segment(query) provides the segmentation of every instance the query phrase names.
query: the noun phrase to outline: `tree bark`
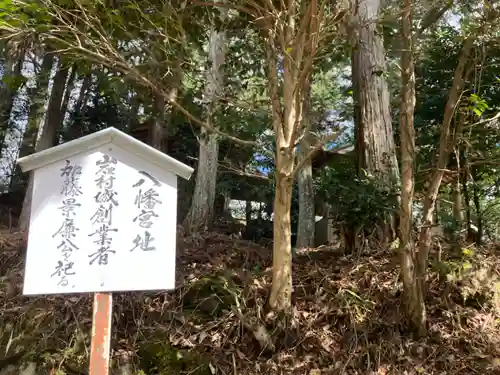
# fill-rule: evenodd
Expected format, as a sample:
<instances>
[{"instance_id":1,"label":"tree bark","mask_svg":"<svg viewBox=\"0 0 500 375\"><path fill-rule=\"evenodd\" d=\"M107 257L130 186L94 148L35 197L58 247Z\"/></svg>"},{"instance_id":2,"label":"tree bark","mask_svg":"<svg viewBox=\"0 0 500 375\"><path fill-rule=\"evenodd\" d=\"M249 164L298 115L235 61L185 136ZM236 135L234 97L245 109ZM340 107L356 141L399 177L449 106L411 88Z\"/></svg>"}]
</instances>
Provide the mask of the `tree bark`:
<instances>
[{"instance_id":1,"label":"tree bark","mask_svg":"<svg viewBox=\"0 0 500 375\"><path fill-rule=\"evenodd\" d=\"M352 66L354 109L354 116L356 131L356 151L358 172L365 170L375 176L383 184L393 188L399 181L399 173L390 110L389 91L385 76L386 72L385 53L382 34L377 29L377 22L381 0L357 0L354 10L354 15L357 20L357 24L354 50L352 54ZM385 223L379 223L383 233L383 242L390 242L395 236L395 218L388 217Z\"/></svg>"},{"instance_id":2,"label":"tree bark","mask_svg":"<svg viewBox=\"0 0 500 375\"><path fill-rule=\"evenodd\" d=\"M465 219L467 227L466 238L466 243L473 243L475 240L475 234L472 229L471 225L472 223L471 218L470 195L469 191L468 184L470 169L468 163L468 152L467 147L461 149L461 156L460 156L463 161L463 165L462 169L460 173L460 177L462 189L462 193L464 198L465 214Z\"/></svg>"},{"instance_id":3,"label":"tree bark","mask_svg":"<svg viewBox=\"0 0 500 375\"><path fill-rule=\"evenodd\" d=\"M316 0L301 3L293 0L288 2L280 14L287 15L284 19L269 21L264 20L266 41L266 55L273 128L276 143L275 166L275 189L273 231L273 276L271 292L268 303L270 308L287 316L291 312L292 300L292 262L291 239L291 210L292 188L294 179L305 160L310 157L311 153L303 158L296 168L296 141L311 130L303 120L304 101L308 91L321 28L318 19L323 10ZM278 74L278 62L281 58L283 62L283 72L281 78ZM275 23L282 22L278 29L278 36L274 31ZM290 46L288 53L278 53L286 46Z\"/></svg>"},{"instance_id":4,"label":"tree bark","mask_svg":"<svg viewBox=\"0 0 500 375\"><path fill-rule=\"evenodd\" d=\"M164 140L163 136L166 124L165 121L166 121L165 102L163 96L158 95L154 95L153 112L154 120L152 124L151 135L151 146L161 151L165 151L163 145Z\"/></svg>"},{"instance_id":5,"label":"tree bark","mask_svg":"<svg viewBox=\"0 0 500 375\"><path fill-rule=\"evenodd\" d=\"M70 73L65 86L65 90L63 99L61 105L61 120L63 121L67 112L70 98L71 98L71 94L75 84L75 81L77 77L77 65L78 64L74 63L71 69L71 73Z\"/></svg>"},{"instance_id":6,"label":"tree bark","mask_svg":"<svg viewBox=\"0 0 500 375\"><path fill-rule=\"evenodd\" d=\"M210 228L212 225L216 192L216 184L218 164L218 156L219 144L217 134L208 132L206 128L203 128L200 133L199 142L199 153L195 189L190 209L186 217L184 225L187 234ZM226 55L226 35L225 31L218 31L213 24L210 35L209 48L209 62L211 65L207 71L207 84L205 88L206 108L206 122L211 126L215 126L214 121L214 116L218 101L223 91L223 84L224 74L223 67L225 63ZM221 9L221 18L224 19L227 15L227 10Z\"/></svg>"},{"instance_id":7,"label":"tree bark","mask_svg":"<svg viewBox=\"0 0 500 375\"><path fill-rule=\"evenodd\" d=\"M22 80L22 76L21 74L25 55L23 51L17 60L13 60L12 57L6 57L6 64L4 64L3 69L2 83L0 87L0 158L7 146L5 142L7 134L10 128L10 119L12 112L15 97L21 85Z\"/></svg>"},{"instance_id":8,"label":"tree bark","mask_svg":"<svg viewBox=\"0 0 500 375\"><path fill-rule=\"evenodd\" d=\"M215 201L216 181L218 162L218 139L216 134L211 134L203 128L199 138L199 146L200 144L195 188L190 209L186 218L184 227L187 233L195 233L201 231L210 229L212 225L214 205Z\"/></svg>"},{"instance_id":9,"label":"tree bark","mask_svg":"<svg viewBox=\"0 0 500 375\"><path fill-rule=\"evenodd\" d=\"M312 145L312 135L308 131L302 139L299 146L299 161L302 161L302 165L297 173L297 177L299 196L299 211L297 237L297 241L296 246L298 249L303 248L310 248L314 247L315 237L315 211L314 206L315 202L313 184L312 164L311 160L308 156ZM304 99L304 123L312 121L310 111L311 110L310 85ZM310 123L304 125L306 129L312 126Z\"/></svg>"},{"instance_id":10,"label":"tree bark","mask_svg":"<svg viewBox=\"0 0 500 375\"><path fill-rule=\"evenodd\" d=\"M54 79L47 112L46 120L41 131L40 138L35 151L38 152L52 147L56 142L57 132L61 125L61 120L62 116L61 109L65 86L68 75L68 68L63 65L60 60L58 64L58 69L54 77ZM30 173L28 185L18 225L20 230L27 230L29 226L33 185L33 173Z\"/></svg>"},{"instance_id":11,"label":"tree bark","mask_svg":"<svg viewBox=\"0 0 500 375\"><path fill-rule=\"evenodd\" d=\"M451 133L451 123L460 98L464 83L466 65L473 46L473 37L471 36L465 40L455 72L451 88L450 88L447 102L445 106L443 121L440 130L439 154L438 155L435 169L430 177L424 198L422 221L422 226L419 236L419 249L417 276L423 284L426 276L429 250L431 246L431 233L432 219L439 190L449 157L450 151L455 145L450 143Z\"/></svg>"},{"instance_id":12,"label":"tree bark","mask_svg":"<svg viewBox=\"0 0 500 375\"><path fill-rule=\"evenodd\" d=\"M294 156L289 153L282 153L278 152L277 159L276 184L274 206L273 233L273 274L271 294L269 300L270 307L274 310L288 313L291 308L292 286L292 263L291 240L291 201L293 182L292 175L294 164L293 160Z\"/></svg>"},{"instance_id":13,"label":"tree bark","mask_svg":"<svg viewBox=\"0 0 500 375\"><path fill-rule=\"evenodd\" d=\"M23 141L20 150L20 157L28 155L34 152L34 147L36 144L36 140L38 133L40 120L43 113L44 104L47 98L48 92L48 88L51 72L53 66L54 56L50 53L46 53L43 59L37 79L35 88L30 96L31 101L28 116L28 122L27 127L23 136Z\"/></svg>"},{"instance_id":14,"label":"tree bark","mask_svg":"<svg viewBox=\"0 0 500 375\"><path fill-rule=\"evenodd\" d=\"M400 129L401 165L402 170L399 232L400 242L402 280L406 311L411 323L420 335L426 334L426 311L421 284L416 275L416 258L415 249L412 237L414 182L415 142L414 116L415 106L415 83L413 39L412 29L413 25L412 16L413 12L411 0L404 0L402 12L401 29L402 48L401 61L401 78L402 82L401 97Z\"/></svg>"},{"instance_id":15,"label":"tree bark","mask_svg":"<svg viewBox=\"0 0 500 375\"><path fill-rule=\"evenodd\" d=\"M473 199L476 211L477 221L477 232L475 238L475 242L477 246L480 246L482 243L484 229L483 224L483 214L480 203L480 196L479 187L477 183L478 179L477 167L472 167L471 171L473 183Z\"/></svg>"}]
</instances>

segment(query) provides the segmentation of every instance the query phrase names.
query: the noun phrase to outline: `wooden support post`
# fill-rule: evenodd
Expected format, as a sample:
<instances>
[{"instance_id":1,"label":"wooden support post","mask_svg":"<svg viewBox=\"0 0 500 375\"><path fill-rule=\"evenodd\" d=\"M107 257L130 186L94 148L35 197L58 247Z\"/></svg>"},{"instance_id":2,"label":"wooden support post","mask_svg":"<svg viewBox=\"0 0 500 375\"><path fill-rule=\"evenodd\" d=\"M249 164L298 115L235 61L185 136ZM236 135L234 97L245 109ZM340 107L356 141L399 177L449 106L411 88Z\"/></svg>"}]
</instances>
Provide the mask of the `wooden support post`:
<instances>
[{"instance_id":1,"label":"wooden support post","mask_svg":"<svg viewBox=\"0 0 500 375\"><path fill-rule=\"evenodd\" d=\"M111 327L112 321L112 293L94 293L92 330L89 375L109 375L110 353Z\"/></svg>"}]
</instances>

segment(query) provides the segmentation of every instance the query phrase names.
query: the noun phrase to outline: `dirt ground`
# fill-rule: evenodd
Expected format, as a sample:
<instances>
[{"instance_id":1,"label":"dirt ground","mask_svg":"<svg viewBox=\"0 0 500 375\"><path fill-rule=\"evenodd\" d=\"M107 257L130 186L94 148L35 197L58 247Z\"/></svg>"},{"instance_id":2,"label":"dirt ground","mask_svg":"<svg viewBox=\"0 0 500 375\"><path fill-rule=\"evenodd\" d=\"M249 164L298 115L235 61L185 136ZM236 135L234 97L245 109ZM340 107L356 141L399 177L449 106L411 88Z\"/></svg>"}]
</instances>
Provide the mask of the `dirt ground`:
<instances>
[{"instance_id":1,"label":"dirt ground","mask_svg":"<svg viewBox=\"0 0 500 375\"><path fill-rule=\"evenodd\" d=\"M163 293L128 293L115 295L114 304L112 354L116 374L230 374L234 375L279 374L321 375L328 374L410 375L415 374L500 374L500 314L495 293L488 292L497 275L498 258L476 251L471 267L462 267L489 276L472 281L431 272L427 296L429 335L426 339L414 340L402 314L398 262L395 252L385 251L373 254L347 256L330 247L298 252L294 258L294 312L287 329L270 321L263 308L270 289L271 275L271 250L221 233L210 233L204 236L178 239L177 290ZM91 316L91 295L77 295L62 297L25 297L21 295L24 247L22 234L3 231L0 235L0 373L5 365L34 361L51 374L86 374ZM262 349L253 333L263 326L272 339L273 348ZM450 260L448 270L456 270ZM481 271L485 265L490 265L487 271ZM463 291L472 290L468 297Z\"/></svg>"}]
</instances>

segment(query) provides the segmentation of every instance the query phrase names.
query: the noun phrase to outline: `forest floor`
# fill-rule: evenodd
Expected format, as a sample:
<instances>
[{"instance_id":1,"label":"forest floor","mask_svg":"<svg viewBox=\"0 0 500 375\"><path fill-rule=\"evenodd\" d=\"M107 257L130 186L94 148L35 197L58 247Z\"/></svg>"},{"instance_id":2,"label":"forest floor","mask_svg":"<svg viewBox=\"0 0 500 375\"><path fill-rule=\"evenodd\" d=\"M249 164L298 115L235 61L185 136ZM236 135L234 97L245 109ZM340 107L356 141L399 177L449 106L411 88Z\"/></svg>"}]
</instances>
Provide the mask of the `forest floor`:
<instances>
[{"instance_id":1,"label":"forest floor","mask_svg":"<svg viewBox=\"0 0 500 375\"><path fill-rule=\"evenodd\" d=\"M114 367L120 367L119 374L184 374L203 375L207 374L258 375L290 374L310 375L333 374L405 375L420 374L500 374L500 312L497 295L498 269L500 259L476 250L463 253L472 259L457 259L442 263L448 268L441 278L436 272L431 272L427 297L429 321L429 337L415 341L404 324L401 305L398 261L395 252L385 251L374 254L345 256L335 249L326 247L297 253L294 257L294 314L287 332L269 325L261 308L269 294L271 278L271 249L216 233L196 238L178 238L177 290L158 294L144 293L115 294L114 304L112 352ZM86 374L92 299L87 294L62 297L25 297L21 295L23 266L22 254L24 246L21 233L1 232L0 238L0 374L7 363L33 361L54 374ZM262 351L251 330L261 325L266 326L275 344L274 350ZM474 296L462 297L467 290Z\"/></svg>"}]
</instances>

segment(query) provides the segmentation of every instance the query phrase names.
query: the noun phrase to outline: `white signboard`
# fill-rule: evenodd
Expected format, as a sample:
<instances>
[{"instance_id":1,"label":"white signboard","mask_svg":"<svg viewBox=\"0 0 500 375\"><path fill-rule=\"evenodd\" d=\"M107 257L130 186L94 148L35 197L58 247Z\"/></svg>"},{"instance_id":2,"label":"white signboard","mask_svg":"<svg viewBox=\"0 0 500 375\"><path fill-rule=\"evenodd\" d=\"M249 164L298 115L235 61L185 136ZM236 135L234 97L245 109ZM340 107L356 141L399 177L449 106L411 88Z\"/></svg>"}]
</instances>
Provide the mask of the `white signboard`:
<instances>
[{"instance_id":1,"label":"white signboard","mask_svg":"<svg viewBox=\"0 0 500 375\"><path fill-rule=\"evenodd\" d=\"M97 149L52 163L35 170L35 177L25 273L24 294L55 294L89 292L154 290L173 289L175 285L175 271L177 176L116 145L108 144Z\"/></svg>"}]
</instances>

